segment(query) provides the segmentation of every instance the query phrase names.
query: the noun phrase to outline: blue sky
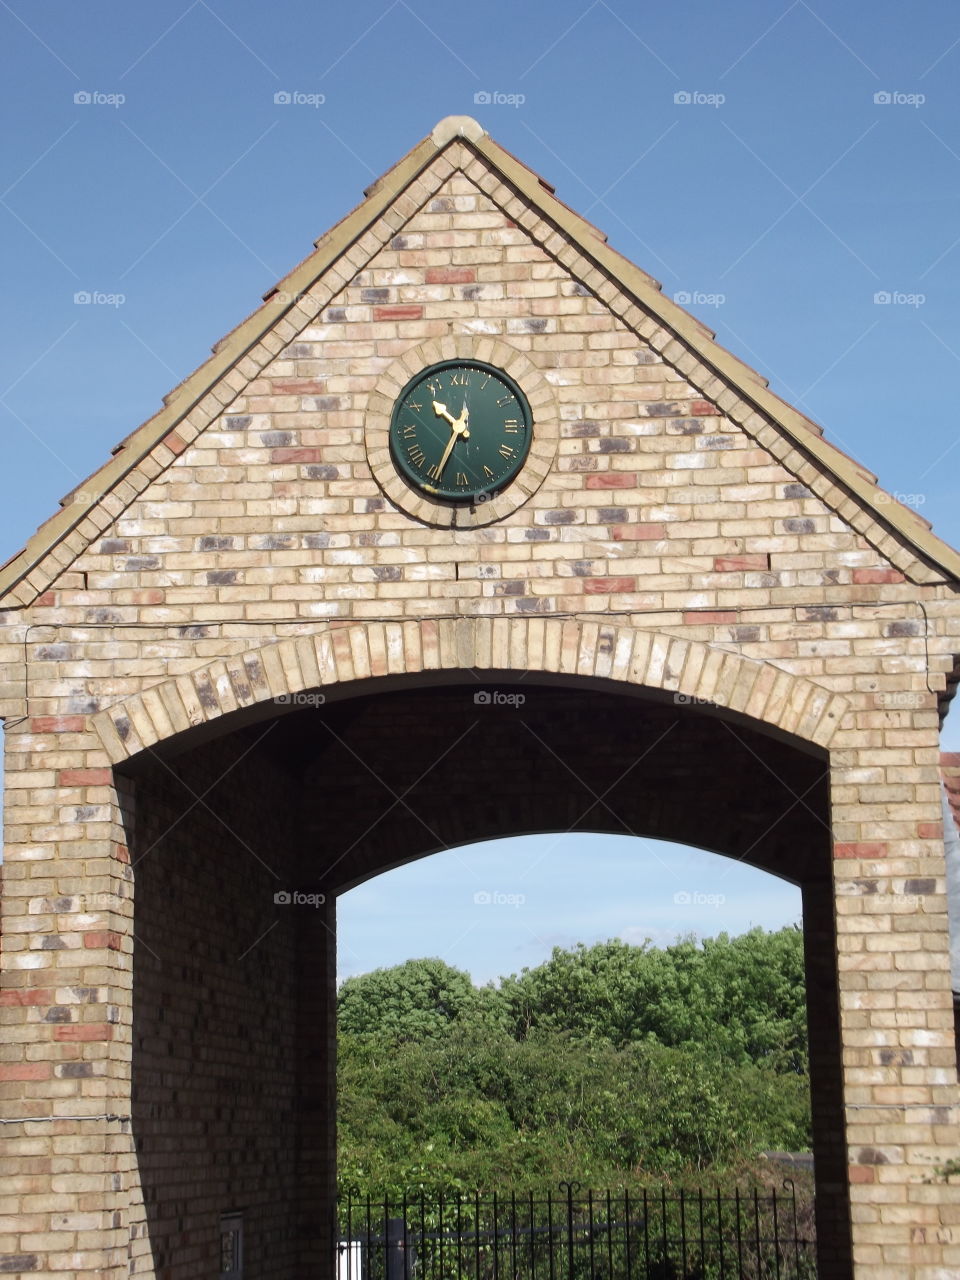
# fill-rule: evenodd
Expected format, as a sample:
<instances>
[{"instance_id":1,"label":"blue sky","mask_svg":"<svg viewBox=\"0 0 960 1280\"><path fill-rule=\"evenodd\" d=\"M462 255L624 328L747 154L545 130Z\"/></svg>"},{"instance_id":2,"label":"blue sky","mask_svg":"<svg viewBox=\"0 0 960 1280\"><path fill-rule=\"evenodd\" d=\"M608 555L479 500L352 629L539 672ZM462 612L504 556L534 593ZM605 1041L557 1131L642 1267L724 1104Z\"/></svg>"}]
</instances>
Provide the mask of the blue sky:
<instances>
[{"instance_id":1,"label":"blue sky","mask_svg":"<svg viewBox=\"0 0 960 1280\"><path fill-rule=\"evenodd\" d=\"M5 558L161 399L310 247L313 240L361 199L362 189L449 113L474 113L500 142L556 185L559 196L602 226L615 246L649 271L805 412L955 544L960 543L955 382L960 360L960 9L941 0L808 3L804 0L679 0L668 6L609 0L487 0L481 7L428 0L358 0L350 5L242 0L160 0L147 7L119 0L1 0L0 199L5 288L0 296L0 415L6 493L0 508L0 558ZM504 959L492 971L534 961L542 940L689 928L704 933L793 919L797 902L756 884L726 904L664 916L662 899L679 890L651 854L611 842L589 911L555 895L563 881L557 849L527 879L529 906L487 911L465 940L430 945L485 976L497 945ZM446 869L438 859L356 892L344 905L344 930L361 967L387 962L410 931L410 909L422 905L424 938L436 918L451 926ZM623 898L624 877L647 886L662 878L661 897ZM489 888L516 893L508 867L490 863ZM946 744L960 747L960 729L948 724Z\"/></svg>"}]
</instances>

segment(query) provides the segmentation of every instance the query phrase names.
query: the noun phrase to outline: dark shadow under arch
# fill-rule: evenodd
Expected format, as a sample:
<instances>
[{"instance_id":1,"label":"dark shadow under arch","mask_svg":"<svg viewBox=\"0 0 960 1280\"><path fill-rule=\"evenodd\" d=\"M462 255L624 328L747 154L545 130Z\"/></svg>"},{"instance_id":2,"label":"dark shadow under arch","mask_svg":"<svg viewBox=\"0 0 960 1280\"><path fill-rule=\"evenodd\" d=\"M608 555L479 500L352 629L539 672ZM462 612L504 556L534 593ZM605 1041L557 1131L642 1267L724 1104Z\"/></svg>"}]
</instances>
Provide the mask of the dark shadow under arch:
<instances>
[{"instance_id":1,"label":"dark shadow under arch","mask_svg":"<svg viewBox=\"0 0 960 1280\"><path fill-rule=\"evenodd\" d=\"M288 705L272 721L239 713L220 720L221 737L142 752L123 768L133 792L130 839L135 895L133 1073L135 1137L147 1211L145 1227L156 1262L175 1280L212 1257L219 1213L245 1210L248 1257L258 1276L294 1277L331 1265L331 1194L334 1183L335 895L389 868L458 844L534 832L587 830L648 836L714 850L790 880L803 888L823 1279L849 1274L846 1160L840 1111L839 1033L826 752L711 708L572 679L530 678L521 681L428 683L409 676L388 692ZM589 892L589 866L571 893ZM170 1151L178 1144L183 1157L175 1170ZM294 890L306 898L300 905L283 898Z\"/></svg>"}]
</instances>

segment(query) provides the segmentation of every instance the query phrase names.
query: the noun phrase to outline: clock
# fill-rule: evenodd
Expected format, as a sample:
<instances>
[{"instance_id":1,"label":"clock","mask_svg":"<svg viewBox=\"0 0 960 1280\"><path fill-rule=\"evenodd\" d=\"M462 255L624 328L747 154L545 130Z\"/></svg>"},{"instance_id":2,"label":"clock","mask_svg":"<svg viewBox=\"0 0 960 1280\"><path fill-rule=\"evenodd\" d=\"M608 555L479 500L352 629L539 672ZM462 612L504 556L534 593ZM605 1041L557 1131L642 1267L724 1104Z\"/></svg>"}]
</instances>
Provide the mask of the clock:
<instances>
[{"instance_id":1,"label":"clock","mask_svg":"<svg viewBox=\"0 0 960 1280\"><path fill-rule=\"evenodd\" d=\"M533 421L528 401L516 382L504 371L484 362L456 359L430 365L408 381L393 405L389 431L390 452L394 465L412 487L433 499L465 504L476 503L505 488L522 469L531 445Z\"/></svg>"}]
</instances>

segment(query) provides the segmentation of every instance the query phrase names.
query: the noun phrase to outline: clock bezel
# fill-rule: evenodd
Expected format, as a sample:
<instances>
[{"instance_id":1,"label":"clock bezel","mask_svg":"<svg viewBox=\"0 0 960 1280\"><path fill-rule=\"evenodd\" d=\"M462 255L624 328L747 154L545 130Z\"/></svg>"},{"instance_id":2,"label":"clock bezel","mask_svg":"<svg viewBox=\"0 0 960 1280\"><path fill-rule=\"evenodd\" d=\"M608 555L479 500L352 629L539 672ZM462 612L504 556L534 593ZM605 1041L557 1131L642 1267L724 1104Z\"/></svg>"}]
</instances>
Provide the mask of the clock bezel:
<instances>
[{"instance_id":1,"label":"clock bezel","mask_svg":"<svg viewBox=\"0 0 960 1280\"><path fill-rule=\"evenodd\" d=\"M529 454L533 436L533 414L523 390L513 377L496 365L473 358L454 357L428 366L413 375L395 400L390 425L390 446L395 466L415 491L424 493L435 501L452 503L461 506L486 502L492 493L505 492L521 472ZM441 492L430 484L427 480L402 453L396 431L408 397L415 388L429 378L446 370L464 368L484 371L492 375L514 395L520 407L524 426L523 451L505 474L468 491L459 493Z\"/></svg>"},{"instance_id":2,"label":"clock bezel","mask_svg":"<svg viewBox=\"0 0 960 1280\"><path fill-rule=\"evenodd\" d=\"M441 527L470 528L492 524L516 512L541 487L555 462L560 440L560 408L554 389L527 354L499 337L483 334L461 334L426 340L411 345L378 376L365 405L363 439L370 471L383 496L394 506L424 524ZM491 365L518 385L527 402L532 417L531 440L524 464L505 489L488 494L486 501L464 502L438 499L409 482L395 465L390 444L390 429L395 402L412 379L431 366L449 361Z\"/></svg>"}]
</instances>

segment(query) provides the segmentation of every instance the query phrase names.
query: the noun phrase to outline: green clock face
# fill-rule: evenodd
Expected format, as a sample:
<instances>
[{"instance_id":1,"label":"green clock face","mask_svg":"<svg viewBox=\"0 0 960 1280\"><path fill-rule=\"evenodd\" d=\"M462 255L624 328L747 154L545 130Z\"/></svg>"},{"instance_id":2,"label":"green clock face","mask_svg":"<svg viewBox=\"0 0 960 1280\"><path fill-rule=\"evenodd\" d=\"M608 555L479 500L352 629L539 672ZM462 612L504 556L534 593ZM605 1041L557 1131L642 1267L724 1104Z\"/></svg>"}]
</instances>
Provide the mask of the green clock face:
<instances>
[{"instance_id":1,"label":"green clock face","mask_svg":"<svg viewBox=\"0 0 960 1280\"><path fill-rule=\"evenodd\" d=\"M472 502L506 486L522 468L532 437L532 418L527 400L515 382L499 369L476 361L450 361L436 364L418 374L408 383L395 403L390 426L390 448L395 465L409 482L429 496L456 502Z\"/></svg>"}]
</instances>

